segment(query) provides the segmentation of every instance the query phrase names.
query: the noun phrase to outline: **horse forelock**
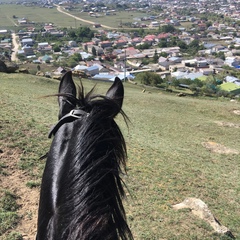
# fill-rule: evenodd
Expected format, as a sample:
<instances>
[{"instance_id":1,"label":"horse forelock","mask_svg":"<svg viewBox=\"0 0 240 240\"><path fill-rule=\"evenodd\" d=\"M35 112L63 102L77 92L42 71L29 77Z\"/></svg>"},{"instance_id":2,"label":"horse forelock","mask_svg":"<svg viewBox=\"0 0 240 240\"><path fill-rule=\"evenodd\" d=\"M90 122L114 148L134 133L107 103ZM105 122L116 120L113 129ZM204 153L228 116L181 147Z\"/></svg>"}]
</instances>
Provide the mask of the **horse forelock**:
<instances>
[{"instance_id":1,"label":"horse forelock","mask_svg":"<svg viewBox=\"0 0 240 240\"><path fill-rule=\"evenodd\" d=\"M56 217L61 216L61 220L65 228L60 230L62 234L61 238L68 239L133 239L126 222L125 213L122 203L122 197L124 197L124 191L121 173L126 171L126 145L122 134L111 113L111 109L118 108L117 103L104 96L98 95L93 95L93 90L84 96L83 87L80 87L80 91L78 99L71 98L76 102L77 106L87 112L88 116L70 123L72 135L68 143L68 150L64 158L66 168L66 172L62 172L61 187L59 190L58 203L58 213ZM125 118L126 114L119 110Z\"/></svg>"}]
</instances>

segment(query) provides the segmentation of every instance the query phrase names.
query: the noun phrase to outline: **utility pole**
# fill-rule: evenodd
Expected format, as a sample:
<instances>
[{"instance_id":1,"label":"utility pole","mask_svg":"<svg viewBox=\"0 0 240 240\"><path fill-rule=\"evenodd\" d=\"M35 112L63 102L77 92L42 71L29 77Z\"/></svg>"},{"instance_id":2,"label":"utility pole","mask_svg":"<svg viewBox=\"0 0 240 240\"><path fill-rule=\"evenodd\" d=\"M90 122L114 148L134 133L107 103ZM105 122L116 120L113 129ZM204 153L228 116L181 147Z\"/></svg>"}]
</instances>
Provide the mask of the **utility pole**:
<instances>
[{"instance_id":1,"label":"utility pole","mask_svg":"<svg viewBox=\"0 0 240 240\"><path fill-rule=\"evenodd\" d=\"M126 50L123 51L125 51L124 54L125 52L124 57L124 81L126 81Z\"/></svg>"}]
</instances>

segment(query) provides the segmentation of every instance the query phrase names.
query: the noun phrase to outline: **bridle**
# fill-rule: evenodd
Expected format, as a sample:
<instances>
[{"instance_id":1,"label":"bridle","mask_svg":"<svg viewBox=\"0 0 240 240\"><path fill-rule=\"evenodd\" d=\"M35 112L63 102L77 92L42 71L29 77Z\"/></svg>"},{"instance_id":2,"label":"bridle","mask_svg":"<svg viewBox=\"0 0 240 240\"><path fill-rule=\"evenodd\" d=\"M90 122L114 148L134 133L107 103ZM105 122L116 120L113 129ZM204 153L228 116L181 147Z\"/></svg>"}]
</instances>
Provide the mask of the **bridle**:
<instances>
[{"instance_id":1,"label":"bridle","mask_svg":"<svg viewBox=\"0 0 240 240\"><path fill-rule=\"evenodd\" d=\"M86 112L80 109L74 109L76 110L72 110L67 114L61 118L55 126L53 126L49 133L48 138L51 138L53 134L54 136L58 130L63 124L72 122L78 119L80 119L84 116L89 116L89 113Z\"/></svg>"}]
</instances>

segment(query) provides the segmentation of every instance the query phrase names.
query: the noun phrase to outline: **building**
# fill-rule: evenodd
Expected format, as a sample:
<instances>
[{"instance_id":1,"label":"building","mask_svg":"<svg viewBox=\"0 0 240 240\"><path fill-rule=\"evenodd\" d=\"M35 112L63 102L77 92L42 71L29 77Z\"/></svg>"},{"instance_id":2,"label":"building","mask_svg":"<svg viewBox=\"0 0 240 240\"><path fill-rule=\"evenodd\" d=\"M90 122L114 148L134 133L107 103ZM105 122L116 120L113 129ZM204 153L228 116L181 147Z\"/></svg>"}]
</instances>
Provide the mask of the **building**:
<instances>
[{"instance_id":1,"label":"building","mask_svg":"<svg viewBox=\"0 0 240 240\"><path fill-rule=\"evenodd\" d=\"M26 39L22 39L21 44L23 46L33 46L34 44L34 40L31 38L24 38Z\"/></svg>"}]
</instances>

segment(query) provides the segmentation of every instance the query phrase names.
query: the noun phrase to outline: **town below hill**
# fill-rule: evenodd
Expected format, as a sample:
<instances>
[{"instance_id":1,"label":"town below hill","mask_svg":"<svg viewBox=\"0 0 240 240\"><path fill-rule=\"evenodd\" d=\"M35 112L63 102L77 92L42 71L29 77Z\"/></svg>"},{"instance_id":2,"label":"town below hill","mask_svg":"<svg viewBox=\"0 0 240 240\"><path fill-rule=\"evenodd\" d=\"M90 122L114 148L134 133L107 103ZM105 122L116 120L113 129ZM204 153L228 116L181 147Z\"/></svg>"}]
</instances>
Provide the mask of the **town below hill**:
<instances>
[{"instance_id":1,"label":"town below hill","mask_svg":"<svg viewBox=\"0 0 240 240\"><path fill-rule=\"evenodd\" d=\"M178 5L165 2L160 4L153 2L149 4L145 2L134 8L131 3L126 3L124 9L117 4L111 5L104 3L79 4L72 2L59 2L51 3L42 1L37 3L26 3L39 5L37 7L57 8L61 14L70 14L73 18L76 11L86 12L96 20L96 15L106 16L110 14L115 14L119 11L124 11L130 14L142 11L146 12L146 17L133 18L134 22L127 24L124 29L122 25L117 29L111 29L93 21L92 27L84 26L77 28L61 28L53 23L45 23L40 25L27 18L12 17L17 27L17 31L13 32L6 29L0 29L0 39L1 58L18 64L20 69L33 74L43 75L49 77L58 78L65 69L72 69L77 76L98 80L111 81L117 76L121 79L170 90L177 88L189 89L192 93L197 94L238 97L240 93L240 41L238 13L239 5L236 1L225 4L218 3L216 10L210 2L191 2L191 7L183 8L185 1L180 1ZM7 68L0 66L0 70ZM211 9L212 13L208 14Z\"/></svg>"}]
</instances>

